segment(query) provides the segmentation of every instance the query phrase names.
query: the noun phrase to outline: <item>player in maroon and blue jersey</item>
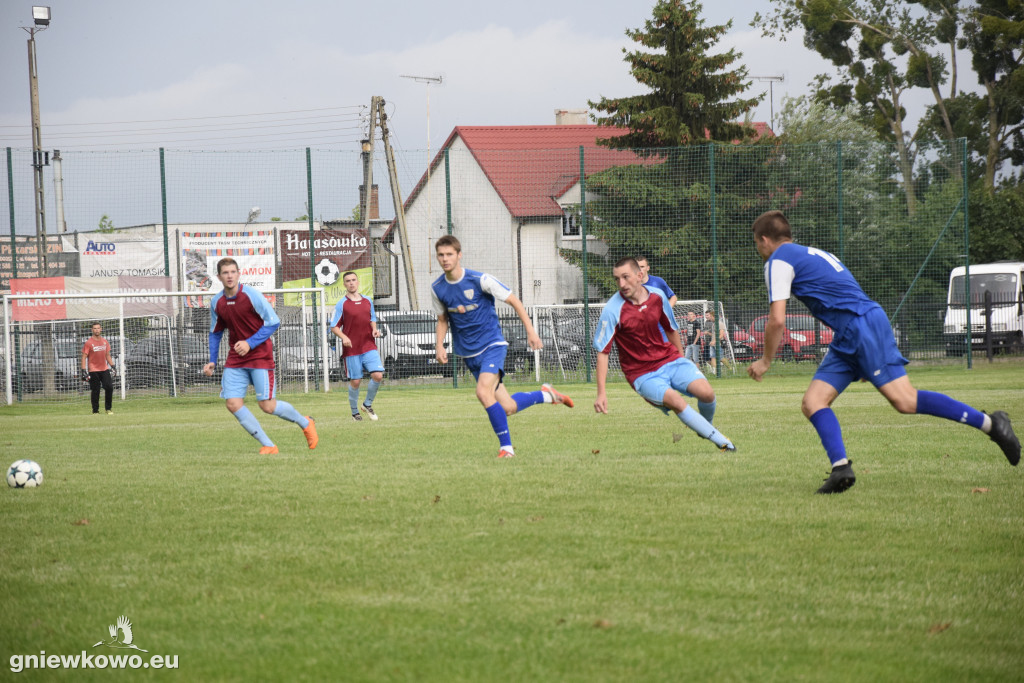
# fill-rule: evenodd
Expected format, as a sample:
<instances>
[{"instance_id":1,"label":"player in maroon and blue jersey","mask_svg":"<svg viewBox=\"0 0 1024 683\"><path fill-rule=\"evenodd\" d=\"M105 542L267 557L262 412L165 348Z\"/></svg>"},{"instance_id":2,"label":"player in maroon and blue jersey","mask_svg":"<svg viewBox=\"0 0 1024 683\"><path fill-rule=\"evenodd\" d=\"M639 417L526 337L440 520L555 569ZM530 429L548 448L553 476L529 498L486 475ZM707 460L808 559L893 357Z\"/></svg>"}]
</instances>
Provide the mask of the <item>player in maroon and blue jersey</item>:
<instances>
[{"instance_id":1,"label":"player in maroon and blue jersey","mask_svg":"<svg viewBox=\"0 0 1024 683\"><path fill-rule=\"evenodd\" d=\"M944 394L914 389L904 367L909 362L901 353L895 340L889 320L881 306L869 298L843 263L831 253L794 243L791 226L782 211L769 211L757 218L752 226L756 249L765 262L764 270L770 305L768 322L765 328L763 357L751 364L747 374L756 381L761 381L770 367L783 336L788 298L794 296L807 306L813 316L834 330L833 339L803 398L802 410L817 432L832 466L829 475L817 492L821 494L841 493L853 486L856 480L845 446L840 425L830 406L852 381L870 381L898 412L906 414L927 414L966 424L987 433L1000 447L1010 464L1016 466L1020 460L1020 444L1006 412L997 411L989 415Z\"/></svg>"},{"instance_id":2,"label":"player in maroon and blue jersey","mask_svg":"<svg viewBox=\"0 0 1024 683\"><path fill-rule=\"evenodd\" d=\"M362 421L360 410L366 413L370 420L377 421L378 417L372 405L383 378L384 368L376 344L376 339L380 337L372 301L359 293L359 279L355 272L349 271L343 274L343 282L347 293L337 302L331 321L331 332L342 341L342 356L345 360L349 384L348 395L353 420ZM364 403L358 404L359 390L364 371L371 373Z\"/></svg>"},{"instance_id":3,"label":"player in maroon and blue jersey","mask_svg":"<svg viewBox=\"0 0 1024 683\"><path fill-rule=\"evenodd\" d=\"M278 454L278 449L262 429L254 415L244 405L244 398L250 384L254 387L259 405L263 411L299 425L305 435L309 449L314 449L318 441L314 420L301 414L288 402L276 400L273 348L270 338L280 325L278 317L262 293L254 288L241 284L237 262L230 258L224 258L217 263L218 277L224 288L211 299L211 322L209 338L210 360L203 370L207 376L212 376L217 362L220 344L224 331L228 331L230 348L223 372L221 398L225 399L227 408L247 431L261 443L260 455Z\"/></svg>"},{"instance_id":4,"label":"player in maroon and blue jersey","mask_svg":"<svg viewBox=\"0 0 1024 683\"><path fill-rule=\"evenodd\" d=\"M677 324L669 304L669 296L659 289L641 284L642 271L634 258L624 258L615 264L612 273L620 289L604 306L593 343L597 353L597 397L594 405L597 413L608 413L606 386L612 342L616 343L621 368L627 380L643 398L666 413L673 412L686 426L724 451L737 450L731 441L711 425L716 406L716 396L710 384L694 363L684 357ZM697 398L699 410L692 410L683 394Z\"/></svg>"}]
</instances>

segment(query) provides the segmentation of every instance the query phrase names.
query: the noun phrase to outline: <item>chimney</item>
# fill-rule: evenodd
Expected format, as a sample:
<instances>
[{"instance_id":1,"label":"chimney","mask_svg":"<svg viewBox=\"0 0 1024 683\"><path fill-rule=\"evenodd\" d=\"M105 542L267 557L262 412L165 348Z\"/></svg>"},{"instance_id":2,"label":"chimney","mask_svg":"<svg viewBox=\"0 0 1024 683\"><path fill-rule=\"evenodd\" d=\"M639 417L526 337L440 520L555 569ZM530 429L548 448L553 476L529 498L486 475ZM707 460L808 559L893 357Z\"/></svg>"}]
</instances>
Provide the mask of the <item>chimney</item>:
<instances>
[{"instance_id":1,"label":"chimney","mask_svg":"<svg viewBox=\"0 0 1024 683\"><path fill-rule=\"evenodd\" d=\"M379 218L379 188L377 184L373 184L371 188L369 211L369 219L374 220ZM359 192L360 210L365 204L364 198L365 196L365 185L361 184L359 187Z\"/></svg>"},{"instance_id":2,"label":"chimney","mask_svg":"<svg viewBox=\"0 0 1024 683\"><path fill-rule=\"evenodd\" d=\"M588 124L587 115L588 109L555 109L555 125L584 125Z\"/></svg>"}]
</instances>

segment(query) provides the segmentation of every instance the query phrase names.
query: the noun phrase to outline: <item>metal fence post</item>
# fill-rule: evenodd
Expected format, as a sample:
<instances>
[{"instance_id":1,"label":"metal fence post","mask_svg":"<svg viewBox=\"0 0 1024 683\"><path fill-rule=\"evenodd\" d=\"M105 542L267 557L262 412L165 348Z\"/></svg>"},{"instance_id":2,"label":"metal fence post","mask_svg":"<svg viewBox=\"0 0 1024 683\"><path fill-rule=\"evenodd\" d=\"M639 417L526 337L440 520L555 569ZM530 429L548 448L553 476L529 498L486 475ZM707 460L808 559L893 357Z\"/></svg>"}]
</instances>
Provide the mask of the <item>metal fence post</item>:
<instances>
[{"instance_id":1,"label":"metal fence post","mask_svg":"<svg viewBox=\"0 0 1024 683\"><path fill-rule=\"evenodd\" d=\"M580 195L580 223L582 242L582 258L584 315L584 342L586 342L590 330L589 319L590 321L588 275L587 224L585 166L585 152L584 145L579 146L579 173ZM591 347L590 343L584 343L584 358L586 370L586 383L591 382Z\"/></svg>"},{"instance_id":2,"label":"metal fence post","mask_svg":"<svg viewBox=\"0 0 1024 683\"><path fill-rule=\"evenodd\" d=\"M306 165L307 195L307 218L309 229L309 240L311 279L311 287L317 287L315 267L315 246L313 212L313 197L311 163L311 148L305 147ZM320 390L320 349L318 345L314 345L314 374L315 380L314 384L316 392ZM316 297L312 297L312 321L319 321ZM302 315L302 323L305 327L305 308L303 300ZM324 362L328 362L325 357Z\"/></svg>"}]
</instances>

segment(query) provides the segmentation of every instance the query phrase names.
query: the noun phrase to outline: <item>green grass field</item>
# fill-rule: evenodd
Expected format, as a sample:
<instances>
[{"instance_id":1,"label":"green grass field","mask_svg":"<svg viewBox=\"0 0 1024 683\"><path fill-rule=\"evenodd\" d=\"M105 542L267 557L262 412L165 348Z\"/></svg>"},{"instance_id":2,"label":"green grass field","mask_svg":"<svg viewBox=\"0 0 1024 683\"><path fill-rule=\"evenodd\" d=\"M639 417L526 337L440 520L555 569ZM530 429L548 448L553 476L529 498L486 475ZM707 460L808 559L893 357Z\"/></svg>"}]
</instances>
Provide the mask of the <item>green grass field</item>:
<instances>
[{"instance_id":1,"label":"green grass field","mask_svg":"<svg viewBox=\"0 0 1024 683\"><path fill-rule=\"evenodd\" d=\"M7 462L26 457L42 463L46 483L36 490L3 489L0 496L1 678L110 680L108 670L10 672L12 655L137 654L92 644L111 639L106 628L122 614L133 620L135 643L153 654L178 656L177 670L137 670L132 678L207 680L381 680L514 681L594 680L901 681L1024 680L1024 467L1011 468L987 436L963 426L926 417L898 415L869 385L854 385L836 404L859 481L841 496L814 496L828 463L798 405L807 377L769 377L763 385L740 379L718 382L718 425L741 449L728 456L645 404L622 383L610 387L610 415L593 414L594 385L559 387L576 398L577 408L537 406L510 420L518 457L498 461L495 438L470 388L383 388L376 405L381 421L352 423L344 393L285 397L318 420L322 445L310 453L297 426L259 415L282 454L265 458L217 399L115 403L115 416L91 416L87 405L0 407L0 443ZM1024 366L979 364L978 369L914 369L915 385L949 393L984 410L1006 409L1024 432Z\"/></svg>"}]
</instances>

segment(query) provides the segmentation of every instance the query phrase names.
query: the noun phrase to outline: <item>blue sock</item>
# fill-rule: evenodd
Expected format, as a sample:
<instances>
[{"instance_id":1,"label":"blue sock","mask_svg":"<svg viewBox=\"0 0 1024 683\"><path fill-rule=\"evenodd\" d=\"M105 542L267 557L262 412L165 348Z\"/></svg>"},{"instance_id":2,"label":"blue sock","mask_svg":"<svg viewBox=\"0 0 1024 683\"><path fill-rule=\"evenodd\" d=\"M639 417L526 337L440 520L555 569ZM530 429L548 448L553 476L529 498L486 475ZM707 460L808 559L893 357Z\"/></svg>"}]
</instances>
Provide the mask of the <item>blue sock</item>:
<instances>
[{"instance_id":1,"label":"blue sock","mask_svg":"<svg viewBox=\"0 0 1024 683\"><path fill-rule=\"evenodd\" d=\"M708 423L712 423L716 408L717 402L716 400L709 403L705 403L698 400L698 408L699 412L705 419Z\"/></svg>"},{"instance_id":2,"label":"blue sock","mask_svg":"<svg viewBox=\"0 0 1024 683\"><path fill-rule=\"evenodd\" d=\"M255 416L249 411L247 407L243 406L237 411L233 413L234 416L245 430L256 439L264 446L271 447L275 445L264 432Z\"/></svg>"},{"instance_id":3,"label":"blue sock","mask_svg":"<svg viewBox=\"0 0 1024 683\"><path fill-rule=\"evenodd\" d=\"M816 430L829 459L832 464L847 458L840 425L837 418L831 408L823 408L813 414L809 419Z\"/></svg>"},{"instance_id":4,"label":"blue sock","mask_svg":"<svg viewBox=\"0 0 1024 683\"><path fill-rule=\"evenodd\" d=\"M539 390L535 391L529 392L518 392L510 397L516 402L517 408L517 413L533 405L544 402L544 392Z\"/></svg>"},{"instance_id":5,"label":"blue sock","mask_svg":"<svg viewBox=\"0 0 1024 683\"><path fill-rule=\"evenodd\" d=\"M358 405L359 387L354 387L350 384L348 391L348 398L352 414L359 414Z\"/></svg>"},{"instance_id":6,"label":"blue sock","mask_svg":"<svg viewBox=\"0 0 1024 683\"><path fill-rule=\"evenodd\" d=\"M728 439L714 428L699 412L688 407L678 414L678 418L689 428L702 437L710 440L717 446L721 447L731 443Z\"/></svg>"},{"instance_id":7,"label":"blue sock","mask_svg":"<svg viewBox=\"0 0 1024 683\"><path fill-rule=\"evenodd\" d=\"M489 418L493 430L498 438L500 446L512 446L508 425L507 416L504 409L501 404L497 402L485 409Z\"/></svg>"},{"instance_id":8,"label":"blue sock","mask_svg":"<svg viewBox=\"0 0 1024 683\"><path fill-rule=\"evenodd\" d=\"M366 397L363 404L367 406L372 406L373 401L374 401L378 390L382 383L371 379L368 384Z\"/></svg>"},{"instance_id":9,"label":"blue sock","mask_svg":"<svg viewBox=\"0 0 1024 683\"><path fill-rule=\"evenodd\" d=\"M917 393L917 413L939 417L963 423L981 430L984 420L984 414L970 406L955 400L944 394L920 390Z\"/></svg>"},{"instance_id":10,"label":"blue sock","mask_svg":"<svg viewBox=\"0 0 1024 683\"><path fill-rule=\"evenodd\" d=\"M276 407L272 414L283 419L297 424L304 429L309 425L309 420L303 416L290 404L279 399L276 403Z\"/></svg>"}]
</instances>

